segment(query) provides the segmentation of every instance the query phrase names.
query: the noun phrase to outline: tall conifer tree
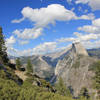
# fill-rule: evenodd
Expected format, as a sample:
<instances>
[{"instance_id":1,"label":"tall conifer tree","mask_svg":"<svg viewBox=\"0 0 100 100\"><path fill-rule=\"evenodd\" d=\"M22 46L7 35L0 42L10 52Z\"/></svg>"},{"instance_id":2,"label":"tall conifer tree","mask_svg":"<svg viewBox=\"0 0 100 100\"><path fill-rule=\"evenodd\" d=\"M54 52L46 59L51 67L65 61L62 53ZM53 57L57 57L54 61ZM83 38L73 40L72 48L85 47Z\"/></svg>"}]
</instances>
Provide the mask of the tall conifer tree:
<instances>
[{"instance_id":1,"label":"tall conifer tree","mask_svg":"<svg viewBox=\"0 0 100 100\"><path fill-rule=\"evenodd\" d=\"M20 58L17 58L16 61L16 66L17 70L21 70L20 69L22 65L21 64Z\"/></svg>"},{"instance_id":2,"label":"tall conifer tree","mask_svg":"<svg viewBox=\"0 0 100 100\"><path fill-rule=\"evenodd\" d=\"M30 59L28 59L27 64L27 71L31 73L33 72L33 67Z\"/></svg>"},{"instance_id":3,"label":"tall conifer tree","mask_svg":"<svg viewBox=\"0 0 100 100\"><path fill-rule=\"evenodd\" d=\"M5 45L4 37L1 26L0 29L0 60L5 64L9 63L8 62L8 58L6 50L7 50L6 46Z\"/></svg>"}]
</instances>

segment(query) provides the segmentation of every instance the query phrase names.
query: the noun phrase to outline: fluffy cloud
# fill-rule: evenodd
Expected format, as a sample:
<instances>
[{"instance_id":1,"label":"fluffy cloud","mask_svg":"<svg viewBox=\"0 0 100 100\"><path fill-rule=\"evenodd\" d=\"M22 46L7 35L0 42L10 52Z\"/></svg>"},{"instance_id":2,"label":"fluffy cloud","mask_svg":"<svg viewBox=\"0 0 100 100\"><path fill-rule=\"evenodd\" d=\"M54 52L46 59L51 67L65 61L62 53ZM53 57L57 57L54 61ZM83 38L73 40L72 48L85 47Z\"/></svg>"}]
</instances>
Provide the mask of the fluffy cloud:
<instances>
[{"instance_id":1,"label":"fluffy cloud","mask_svg":"<svg viewBox=\"0 0 100 100\"><path fill-rule=\"evenodd\" d=\"M84 47L88 49L96 47L94 48L100 48L100 40L97 40L93 42L89 41L84 41L81 43L85 46Z\"/></svg>"},{"instance_id":2,"label":"fluffy cloud","mask_svg":"<svg viewBox=\"0 0 100 100\"><path fill-rule=\"evenodd\" d=\"M79 29L77 30L83 31L89 33L98 33L100 30L98 27L93 26L89 25L86 25L82 27L77 28Z\"/></svg>"},{"instance_id":3,"label":"fluffy cloud","mask_svg":"<svg viewBox=\"0 0 100 100\"><path fill-rule=\"evenodd\" d=\"M99 18L97 19L96 19L92 21L92 25L86 25L82 27L79 27L78 30L83 31L89 33L91 33L100 34L100 18Z\"/></svg>"},{"instance_id":4,"label":"fluffy cloud","mask_svg":"<svg viewBox=\"0 0 100 100\"><path fill-rule=\"evenodd\" d=\"M25 19L23 18L22 18L18 20L13 20L12 23L19 23Z\"/></svg>"},{"instance_id":5,"label":"fluffy cloud","mask_svg":"<svg viewBox=\"0 0 100 100\"><path fill-rule=\"evenodd\" d=\"M23 16L24 17L18 20L13 20L12 22L18 23L22 21L26 18L32 21L33 22L35 22L35 26L38 27L44 27L48 25L49 24L54 24L56 20L57 21L68 21L74 19L83 19L87 20L85 19L89 20L93 19L93 13L91 17L91 15L84 15L79 17L77 16L76 15L73 11L67 9L63 6L59 4L51 4L50 6L49 4L47 8L33 9L29 7L27 7L23 8L21 12Z\"/></svg>"},{"instance_id":6,"label":"fluffy cloud","mask_svg":"<svg viewBox=\"0 0 100 100\"><path fill-rule=\"evenodd\" d=\"M91 20L95 19L95 17L93 13L91 13L87 15L83 15L79 17L78 18L78 19Z\"/></svg>"},{"instance_id":7,"label":"fluffy cloud","mask_svg":"<svg viewBox=\"0 0 100 100\"><path fill-rule=\"evenodd\" d=\"M23 8L21 12L23 16L24 17L18 20L14 20L11 22L15 23L19 23L26 19L28 19L34 23L35 23L35 27L33 28L25 28L24 30L20 30L16 29L13 33L19 38L23 39L24 40L19 43L23 45L29 43L28 39L35 39L42 35L43 29L45 27L50 24L55 24L56 21L68 21L73 19L76 20L82 19L87 20L92 20L92 25L82 26L84 27L79 27L78 30L83 31L88 33L90 34L84 34L76 32L73 34L76 36L68 38L63 38L59 39L54 42L46 42L35 47L31 49L21 51L11 48L10 49L16 53L15 55L25 56L25 55L42 54L52 52L53 52L59 49L59 46L57 46L61 43L66 42L80 41L84 44L88 43L89 45L90 41L88 40L96 40L100 38L100 35L96 33L99 33L99 25L100 27L99 19L94 20L95 16L92 14L84 15L80 16L76 16L76 15L73 11L69 10L68 10L63 6L59 4L51 4L53 5L48 5L48 7L44 8L37 9L33 9L29 7L27 7ZM79 0L77 0L77 3L79 3ZM98 44L98 42L95 42L95 44ZM88 3L89 1L88 2L84 0L84 1Z\"/></svg>"},{"instance_id":8,"label":"fluffy cloud","mask_svg":"<svg viewBox=\"0 0 100 100\"><path fill-rule=\"evenodd\" d=\"M88 34L84 34L76 32L74 32L75 37L74 35L74 37L64 38L58 39L54 42L44 42L44 43L37 46L31 49L29 49L21 51L17 50L13 48L9 48L8 52L9 54L13 54L15 56L28 56L36 54L42 54L54 52L60 50L66 49L68 47L65 46L59 47L59 43L60 45L65 42L67 43L72 42L80 42L87 48L89 48L100 47L100 39L99 41L100 37L100 34L94 34L92 33ZM91 40L94 40L94 42L91 42Z\"/></svg>"},{"instance_id":9,"label":"fluffy cloud","mask_svg":"<svg viewBox=\"0 0 100 100\"><path fill-rule=\"evenodd\" d=\"M89 2L91 0L76 0L76 4L82 3L85 4Z\"/></svg>"},{"instance_id":10,"label":"fluffy cloud","mask_svg":"<svg viewBox=\"0 0 100 100\"><path fill-rule=\"evenodd\" d=\"M57 40L57 41L62 43L63 42L85 42L86 44L86 41L95 40L96 40L100 38L100 34L94 34L92 33L88 34L84 34L76 32L74 32L75 37L63 38Z\"/></svg>"},{"instance_id":11,"label":"fluffy cloud","mask_svg":"<svg viewBox=\"0 0 100 100\"><path fill-rule=\"evenodd\" d=\"M100 18L93 20L92 23L95 27L96 26L100 27Z\"/></svg>"},{"instance_id":12,"label":"fluffy cloud","mask_svg":"<svg viewBox=\"0 0 100 100\"><path fill-rule=\"evenodd\" d=\"M87 48L89 48L100 47L100 18L96 19L92 21L92 25L86 25L82 27L77 28L79 29L77 30L82 31L86 33L88 34L83 35L85 34L80 34L76 32L77 33L74 33L85 46ZM95 40L93 41L91 43L91 40Z\"/></svg>"},{"instance_id":13,"label":"fluffy cloud","mask_svg":"<svg viewBox=\"0 0 100 100\"><path fill-rule=\"evenodd\" d=\"M76 16L72 11L68 10L63 6L59 4L51 4L50 6L49 4L47 8L33 9L29 7L22 8L24 9L21 11L21 12L24 18L27 18L32 21L36 23L36 26L43 27L51 23L53 23L51 24L55 23L56 20L61 21L65 21L73 19L77 18L76 17ZM13 22L17 22L17 21L21 22L23 20L18 19L20 20L13 20Z\"/></svg>"},{"instance_id":14,"label":"fluffy cloud","mask_svg":"<svg viewBox=\"0 0 100 100\"><path fill-rule=\"evenodd\" d=\"M39 53L47 53L52 52L56 50L57 44L56 42L46 42L44 43L39 45L34 48L33 49L34 52L38 54Z\"/></svg>"},{"instance_id":15,"label":"fluffy cloud","mask_svg":"<svg viewBox=\"0 0 100 100\"><path fill-rule=\"evenodd\" d=\"M76 32L73 34L77 36L77 39L75 40L84 41L95 40L99 38L100 38L100 34L94 34L92 33L83 35L83 34Z\"/></svg>"},{"instance_id":16,"label":"fluffy cloud","mask_svg":"<svg viewBox=\"0 0 100 100\"><path fill-rule=\"evenodd\" d=\"M14 43L16 43L16 38L15 40L14 36L12 36L6 39L6 45L8 54L13 53L10 51L14 51L15 52L13 48Z\"/></svg>"},{"instance_id":17,"label":"fluffy cloud","mask_svg":"<svg viewBox=\"0 0 100 100\"><path fill-rule=\"evenodd\" d=\"M16 56L16 57L23 56L28 56L32 55L32 50L31 49L25 50L20 50L13 48L9 48L7 52L8 52L9 55Z\"/></svg>"},{"instance_id":18,"label":"fluffy cloud","mask_svg":"<svg viewBox=\"0 0 100 100\"><path fill-rule=\"evenodd\" d=\"M34 23L35 23L35 27L30 29L26 28L23 30L18 30L16 29L13 33L17 35L19 37L17 38L26 39L35 39L42 35L43 28L50 24L55 24L56 21L68 21L73 19L77 20L80 19L89 20L93 20L95 17L92 13L87 15L77 16L76 15L73 11L67 9L63 6L59 4L53 4L49 5L45 8L35 9L31 9L33 8L27 7L23 8L21 12L23 16L24 17L18 20L14 20L11 22L15 23L19 23L25 19L28 19Z\"/></svg>"},{"instance_id":19,"label":"fluffy cloud","mask_svg":"<svg viewBox=\"0 0 100 100\"><path fill-rule=\"evenodd\" d=\"M28 28L30 29L26 28L22 31L23 30L16 30L13 32L16 36L17 35L18 38L25 39L35 39L39 37L42 33L43 29L41 28Z\"/></svg>"},{"instance_id":20,"label":"fluffy cloud","mask_svg":"<svg viewBox=\"0 0 100 100\"><path fill-rule=\"evenodd\" d=\"M71 42L77 40L73 37L69 37L71 38L65 38L57 39L57 41L62 43L63 42Z\"/></svg>"},{"instance_id":21,"label":"fluffy cloud","mask_svg":"<svg viewBox=\"0 0 100 100\"><path fill-rule=\"evenodd\" d=\"M24 45L29 43L29 41L27 40L20 40L19 43L20 45Z\"/></svg>"},{"instance_id":22,"label":"fluffy cloud","mask_svg":"<svg viewBox=\"0 0 100 100\"><path fill-rule=\"evenodd\" d=\"M76 4L80 3L87 4L94 10L100 10L100 0L76 0Z\"/></svg>"},{"instance_id":23,"label":"fluffy cloud","mask_svg":"<svg viewBox=\"0 0 100 100\"><path fill-rule=\"evenodd\" d=\"M12 37L6 39L6 43L7 47L11 46L12 45L16 42L16 38L15 40L14 36L10 36Z\"/></svg>"},{"instance_id":24,"label":"fluffy cloud","mask_svg":"<svg viewBox=\"0 0 100 100\"><path fill-rule=\"evenodd\" d=\"M89 2L89 6L94 10L100 10L100 0L90 0Z\"/></svg>"},{"instance_id":25,"label":"fluffy cloud","mask_svg":"<svg viewBox=\"0 0 100 100\"><path fill-rule=\"evenodd\" d=\"M21 51L18 50L13 48L9 48L8 53L11 54L11 53L15 56L28 56L36 54L43 54L56 51L57 49L57 43L55 42L44 42L44 43L37 46L31 49L29 49Z\"/></svg>"}]
</instances>

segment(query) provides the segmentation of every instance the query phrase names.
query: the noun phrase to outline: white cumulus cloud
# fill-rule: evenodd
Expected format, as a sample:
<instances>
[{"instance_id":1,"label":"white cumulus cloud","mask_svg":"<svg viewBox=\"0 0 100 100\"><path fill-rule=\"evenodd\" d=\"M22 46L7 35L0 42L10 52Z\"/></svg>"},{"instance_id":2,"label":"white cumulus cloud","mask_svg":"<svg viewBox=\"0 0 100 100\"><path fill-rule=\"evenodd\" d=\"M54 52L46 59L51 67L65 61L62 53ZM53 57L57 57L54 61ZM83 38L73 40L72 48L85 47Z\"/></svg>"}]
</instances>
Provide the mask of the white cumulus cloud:
<instances>
[{"instance_id":1,"label":"white cumulus cloud","mask_svg":"<svg viewBox=\"0 0 100 100\"><path fill-rule=\"evenodd\" d=\"M96 19L92 21L92 25L84 25L83 27L79 27L78 30L83 31L89 33L91 33L100 34L100 18L99 18L97 19Z\"/></svg>"},{"instance_id":2,"label":"white cumulus cloud","mask_svg":"<svg viewBox=\"0 0 100 100\"><path fill-rule=\"evenodd\" d=\"M39 45L34 48L33 49L34 52L38 54L40 54L43 53L41 54L52 52L56 50L57 44L56 42L46 42L44 43Z\"/></svg>"},{"instance_id":3,"label":"white cumulus cloud","mask_svg":"<svg viewBox=\"0 0 100 100\"><path fill-rule=\"evenodd\" d=\"M55 23L56 20L61 21L65 21L73 19L77 18L76 17L75 13L71 12L73 11L68 10L63 6L59 4L53 4L49 5L45 8L35 9L31 9L33 8L27 7L23 8L21 12L24 18L27 18L32 21L35 22L36 26L43 27L51 23L51 24ZM19 19L18 21L21 21L19 22L23 21ZM17 21L16 19L15 22ZM14 20L13 21L14 23Z\"/></svg>"},{"instance_id":4,"label":"white cumulus cloud","mask_svg":"<svg viewBox=\"0 0 100 100\"><path fill-rule=\"evenodd\" d=\"M73 19L76 20L82 19L87 20L93 20L95 18L94 14L91 13L87 15L77 16L76 15L73 11L67 9L63 6L59 4L53 4L49 5L46 7L38 9L35 9L28 7L23 8L21 12L23 16L24 17L18 20L14 20L11 22L15 23L19 23L26 19L28 19L34 23L35 25L35 27L33 28L25 28L24 30L20 30L16 29L13 33L17 35L19 37L17 38L28 39L35 39L42 35L43 34L42 32L44 28L44 27L48 27L46 26L50 24L55 24L57 20L58 21L69 21Z\"/></svg>"},{"instance_id":5,"label":"white cumulus cloud","mask_svg":"<svg viewBox=\"0 0 100 100\"><path fill-rule=\"evenodd\" d=\"M11 53L15 56L27 56L39 54L43 54L53 52L57 50L57 43L55 42L45 42L41 44L36 46L36 47L29 49L23 50L23 51L12 48L9 49L8 52L10 55Z\"/></svg>"},{"instance_id":6,"label":"white cumulus cloud","mask_svg":"<svg viewBox=\"0 0 100 100\"><path fill-rule=\"evenodd\" d=\"M17 30L17 29L13 32L16 36L17 35L18 38L25 39L35 39L39 37L41 34L42 36L42 30L44 29L40 28L26 28L23 30Z\"/></svg>"},{"instance_id":7,"label":"white cumulus cloud","mask_svg":"<svg viewBox=\"0 0 100 100\"><path fill-rule=\"evenodd\" d=\"M33 22L35 22L35 26L38 27L45 27L49 24L54 24L56 20L57 21L68 21L74 19L82 19L89 20L93 19L93 14L87 15L83 15L79 17L77 16L76 15L73 11L67 9L63 6L59 4L53 4L49 5L45 8L35 9L28 7L23 8L21 12L23 16L24 17L18 20L14 20L11 22L22 22L24 18L25 19L26 18Z\"/></svg>"},{"instance_id":8,"label":"white cumulus cloud","mask_svg":"<svg viewBox=\"0 0 100 100\"><path fill-rule=\"evenodd\" d=\"M21 45L25 45L29 43L29 41L27 40L19 40L19 44Z\"/></svg>"},{"instance_id":9,"label":"white cumulus cloud","mask_svg":"<svg viewBox=\"0 0 100 100\"><path fill-rule=\"evenodd\" d=\"M7 47L12 45L16 42L16 38L15 40L14 36L12 36L6 39L6 43Z\"/></svg>"},{"instance_id":10,"label":"white cumulus cloud","mask_svg":"<svg viewBox=\"0 0 100 100\"><path fill-rule=\"evenodd\" d=\"M95 27L96 26L100 27L100 18L93 20L92 23Z\"/></svg>"},{"instance_id":11,"label":"white cumulus cloud","mask_svg":"<svg viewBox=\"0 0 100 100\"><path fill-rule=\"evenodd\" d=\"M87 4L93 9L91 10L100 10L100 0L76 0L76 4L80 3Z\"/></svg>"}]
</instances>

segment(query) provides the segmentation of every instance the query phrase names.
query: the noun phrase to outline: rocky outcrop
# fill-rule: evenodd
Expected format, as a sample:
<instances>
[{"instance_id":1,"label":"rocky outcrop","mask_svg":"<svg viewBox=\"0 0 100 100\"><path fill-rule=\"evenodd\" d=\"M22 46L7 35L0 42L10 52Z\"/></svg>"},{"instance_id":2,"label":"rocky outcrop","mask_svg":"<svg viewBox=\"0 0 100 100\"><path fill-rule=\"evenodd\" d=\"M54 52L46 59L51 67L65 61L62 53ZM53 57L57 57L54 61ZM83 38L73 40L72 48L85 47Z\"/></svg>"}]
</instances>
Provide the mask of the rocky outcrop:
<instances>
[{"instance_id":1,"label":"rocky outcrop","mask_svg":"<svg viewBox=\"0 0 100 100\"><path fill-rule=\"evenodd\" d=\"M62 51L54 53L43 55L35 55L28 57L21 57L21 61L24 67L25 65L26 67L27 59L30 58L33 65L34 71L37 75L48 80L52 80L49 82L53 83L58 81L59 77L62 77L66 85L66 86L70 87L71 86L74 90L74 94L76 97L79 93L81 89L81 88L85 87L89 89L89 93L92 94L94 91L92 84L92 77L94 76L94 72L90 71L89 68L97 59L95 59L89 56L86 50L82 45L82 44L78 42L74 43L66 49Z\"/></svg>"},{"instance_id":2,"label":"rocky outcrop","mask_svg":"<svg viewBox=\"0 0 100 100\"><path fill-rule=\"evenodd\" d=\"M48 64L42 57L43 56L40 56L36 58L37 59L32 60L34 69L35 69L35 73L43 78L48 78L52 76L54 72L54 70L51 65Z\"/></svg>"},{"instance_id":3,"label":"rocky outcrop","mask_svg":"<svg viewBox=\"0 0 100 100\"><path fill-rule=\"evenodd\" d=\"M33 72L37 74L39 76L43 78L48 78L48 79L53 76L54 72L54 68L49 64L48 65L47 61L45 61L42 55L32 55L34 56L26 57L22 57L20 58L24 68L25 67L26 67L27 62L28 58L30 59L33 66Z\"/></svg>"},{"instance_id":4,"label":"rocky outcrop","mask_svg":"<svg viewBox=\"0 0 100 100\"><path fill-rule=\"evenodd\" d=\"M74 95L77 96L78 96L79 92L80 92L81 88L86 87L89 91L89 92L91 95L94 91L92 82L93 84L92 79L92 78L94 75L95 74L91 71L89 71L89 68L92 64L93 63L97 60L96 59L89 57L87 52L84 47L83 47L81 43L74 43L73 42L72 47L68 52L68 54L62 59L64 60L60 60L57 65L55 71L56 80L60 79L59 78L59 77L63 77L62 78L64 81L67 87L72 87L74 91Z\"/></svg>"},{"instance_id":5,"label":"rocky outcrop","mask_svg":"<svg viewBox=\"0 0 100 100\"><path fill-rule=\"evenodd\" d=\"M73 43L72 46L72 53L76 54L77 55L81 55L88 56L88 54L86 50L82 45L80 42L75 42L77 43Z\"/></svg>"},{"instance_id":6,"label":"rocky outcrop","mask_svg":"<svg viewBox=\"0 0 100 100\"><path fill-rule=\"evenodd\" d=\"M45 78L49 80L51 80L51 79L54 74L54 70L59 60L61 60L66 56L68 52L66 51L69 51L70 47L66 48L65 50L54 53L42 55L35 55L28 57L20 57L21 59L21 61L24 67L26 67L27 61L27 60L29 57L33 65L34 69L34 71L35 73L43 78Z\"/></svg>"}]
</instances>

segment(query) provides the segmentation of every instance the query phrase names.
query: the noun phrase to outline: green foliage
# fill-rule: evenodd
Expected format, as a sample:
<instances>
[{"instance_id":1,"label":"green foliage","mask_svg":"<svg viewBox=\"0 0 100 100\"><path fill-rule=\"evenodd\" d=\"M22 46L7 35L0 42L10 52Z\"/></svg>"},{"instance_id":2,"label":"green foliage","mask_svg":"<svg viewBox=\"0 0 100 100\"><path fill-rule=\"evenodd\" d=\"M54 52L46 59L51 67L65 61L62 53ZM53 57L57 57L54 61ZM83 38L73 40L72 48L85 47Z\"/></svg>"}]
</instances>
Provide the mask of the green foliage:
<instances>
[{"instance_id":1,"label":"green foliage","mask_svg":"<svg viewBox=\"0 0 100 100\"><path fill-rule=\"evenodd\" d=\"M84 99L89 100L90 97L88 92L87 88L83 87L80 92L79 96L82 98L86 98Z\"/></svg>"},{"instance_id":2,"label":"green foliage","mask_svg":"<svg viewBox=\"0 0 100 100\"><path fill-rule=\"evenodd\" d=\"M0 78L6 79L4 78L8 79L6 77L6 72L5 74L4 70L0 70Z\"/></svg>"},{"instance_id":3,"label":"green foliage","mask_svg":"<svg viewBox=\"0 0 100 100\"><path fill-rule=\"evenodd\" d=\"M33 67L30 59L28 59L27 64L27 70L30 74L31 71L32 74L33 70Z\"/></svg>"},{"instance_id":4,"label":"green foliage","mask_svg":"<svg viewBox=\"0 0 100 100\"><path fill-rule=\"evenodd\" d=\"M100 70L100 61L98 61L94 63L90 66L89 65L89 70L96 72L96 71Z\"/></svg>"},{"instance_id":5,"label":"green foliage","mask_svg":"<svg viewBox=\"0 0 100 100\"><path fill-rule=\"evenodd\" d=\"M2 68L1 64L0 66L0 100L73 100L71 95L69 91L64 84L63 80L60 77L58 84L56 84L57 93L56 91L56 93L52 92L52 87L49 82L44 81L46 80L41 79L35 75L34 76L30 75L30 78L27 79L23 84L24 85L18 85L19 81L21 83L23 82L18 78L20 77L16 76L13 70L6 66L6 68ZM9 61L7 56L5 44L4 37L2 33L2 29L0 26L0 59L1 63L6 64L8 64L8 60ZM29 59L27 63L27 71L30 73L34 72L33 71L32 65L30 59ZM16 62L17 69L20 70L21 66L21 64L20 59L17 59ZM38 82L38 81L42 84L39 86L37 86L33 84L34 81ZM98 68L97 66L96 75L99 75ZM95 79L95 80L98 79L100 78L96 76ZM96 89L98 87L99 90L99 85L96 85ZM96 83L100 81L97 80L96 82ZM84 100L86 99L82 99L80 100Z\"/></svg>"},{"instance_id":6,"label":"green foliage","mask_svg":"<svg viewBox=\"0 0 100 100\"><path fill-rule=\"evenodd\" d=\"M0 65L0 70L4 68L2 67L4 66Z\"/></svg>"},{"instance_id":7,"label":"green foliage","mask_svg":"<svg viewBox=\"0 0 100 100\"><path fill-rule=\"evenodd\" d=\"M39 87L31 84L30 82L26 81L24 82L22 86L17 85L14 81L6 79L0 78L0 100L75 100L70 96L64 96L62 93L62 95L58 92L59 93L55 93L47 91L44 87ZM80 100L86 100L85 98L81 98ZM62 83L61 84L62 86Z\"/></svg>"},{"instance_id":8,"label":"green foliage","mask_svg":"<svg viewBox=\"0 0 100 100\"><path fill-rule=\"evenodd\" d=\"M94 76L95 83L94 81L95 85L95 89L96 87L98 94L99 99L100 97L100 61L98 61L95 65L95 70L94 68L95 72L95 78Z\"/></svg>"},{"instance_id":9,"label":"green foliage","mask_svg":"<svg viewBox=\"0 0 100 100\"><path fill-rule=\"evenodd\" d=\"M57 91L57 93L61 94L59 95L67 96L71 97L71 93L70 93L69 89L67 89L61 77L60 77L58 82L55 86Z\"/></svg>"},{"instance_id":10,"label":"green foliage","mask_svg":"<svg viewBox=\"0 0 100 100\"><path fill-rule=\"evenodd\" d=\"M5 45L4 37L2 33L3 33L2 30L1 26L0 28L0 61L5 64L8 64L8 59L7 55L6 50L7 49Z\"/></svg>"},{"instance_id":11,"label":"green foliage","mask_svg":"<svg viewBox=\"0 0 100 100\"><path fill-rule=\"evenodd\" d=\"M21 64L20 58L17 58L16 61L16 66L17 70L21 70L20 69L22 65Z\"/></svg>"},{"instance_id":12,"label":"green foliage","mask_svg":"<svg viewBox=\"0 0 100 100\"><path fill-rule=\"evenodd\" d=\"M0 100L72 100L70 96L70 99L68 96L68 98L64 96L61 96L61 95L46 91L44 88L30 85L31 84L26 84L26 83L20 87L21 86L19 86L14 82L10 80L5 80L0 78Z\"/></svg>"},{"instance_id":13,"label":"green foliage","mask_svg":"<svg viewBox=\"0 0 100 100\"><path fill-rule=\"evenodd\" d=\"M5 80L0 78L0 100L17 100L17 98L19 94L20 89L18 85L14 82L10 80Z\"/></svg>"},{"instance_id":14,"label":"green foliage","mask_svg":"<svg viewBox=\"0 0 100 100\"><path fill-rule=\"evenodd\" d=\"M16 75L15 75L14 71L7 66L6 66L5 70L1 69L0 72L0 78L4 79L5 80L11 80L17 83L18 84L22 84L23 83L21 79Z\"/></svg>"},{"instance_id":15,"label":"green foliage","mask_svg":"<svg viewBox=\"0 0 100 100\"><path fill-rule=\"evenodd\" d=\"M93 77L94 83L94 87L97 91L98 95L98 98L100 98L100 61L98 61L94 63L90 66L89 65L89 70L94 71L95 72L95 76Z\"/></svg>"}]
</instances>

